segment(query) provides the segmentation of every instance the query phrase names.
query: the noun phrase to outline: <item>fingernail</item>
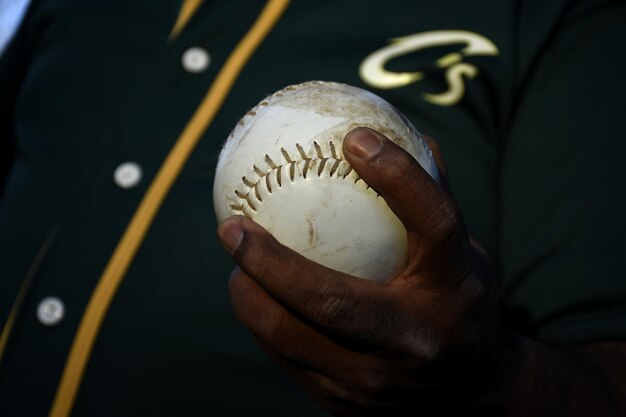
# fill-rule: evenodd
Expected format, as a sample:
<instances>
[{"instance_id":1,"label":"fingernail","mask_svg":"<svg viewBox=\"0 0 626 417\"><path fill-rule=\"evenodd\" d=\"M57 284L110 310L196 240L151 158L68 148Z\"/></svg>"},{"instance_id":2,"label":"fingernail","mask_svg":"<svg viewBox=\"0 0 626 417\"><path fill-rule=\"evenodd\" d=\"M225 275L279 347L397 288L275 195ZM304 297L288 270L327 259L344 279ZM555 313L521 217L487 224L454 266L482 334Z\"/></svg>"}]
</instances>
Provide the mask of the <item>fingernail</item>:
<instances>
[{"instance_id":1,"label":"fingernail","mask_svg":"<svg viewBox=\"0 0 626 417\"><path fill-rule=\"evenodd\" d=\"M346 135L345 142L345 150L362 159L370 159L378 153L382 147L382 140L374 133L371 130L363 128L355 128Z\"/></svg>"},{"instance_id":2,"label":"fingernail","mask_svg":"<svg viewBox=\"0 0 626 417\"><path fill-rule=\"evenodd\" d=\"M222 244L231 254L235 252L240 245L243 239L243 225L241 219L235 217L231 217L222 222L218 229L218 236Z\"/></svg>"}]
</instances>

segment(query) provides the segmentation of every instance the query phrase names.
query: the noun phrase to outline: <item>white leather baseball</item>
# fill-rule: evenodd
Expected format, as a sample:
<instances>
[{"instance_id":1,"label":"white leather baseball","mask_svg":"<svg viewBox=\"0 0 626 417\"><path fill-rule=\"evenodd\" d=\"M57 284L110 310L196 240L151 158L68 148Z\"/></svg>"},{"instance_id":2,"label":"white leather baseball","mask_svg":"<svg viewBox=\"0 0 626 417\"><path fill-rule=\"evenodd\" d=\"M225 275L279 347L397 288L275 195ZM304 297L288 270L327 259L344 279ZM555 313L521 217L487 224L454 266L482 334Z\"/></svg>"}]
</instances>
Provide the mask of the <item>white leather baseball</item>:
<instances>
[{"instance_id":1,"label":"white leather baseball","mask_svg":"<svg viewBox=\"0 0 626 417\"><path fill-rule=\"evenodd\" d=\"M438 180L439 176L432 154L410 122L386 101L370 92L351 86L334 82L313 81L287 87L264 99L241 119L226 142L219 158L214 185L214 202L219 222L232 215L244 215L261 225L280 242L310 259L333 269L363 278L383 282L401 272L407 261L407 242L406 229L380 196L361 179L344 158L342 151L343 138L353 127L364 126L375 129L407 150L434 179Z\"/></svg>"}]
</instances>

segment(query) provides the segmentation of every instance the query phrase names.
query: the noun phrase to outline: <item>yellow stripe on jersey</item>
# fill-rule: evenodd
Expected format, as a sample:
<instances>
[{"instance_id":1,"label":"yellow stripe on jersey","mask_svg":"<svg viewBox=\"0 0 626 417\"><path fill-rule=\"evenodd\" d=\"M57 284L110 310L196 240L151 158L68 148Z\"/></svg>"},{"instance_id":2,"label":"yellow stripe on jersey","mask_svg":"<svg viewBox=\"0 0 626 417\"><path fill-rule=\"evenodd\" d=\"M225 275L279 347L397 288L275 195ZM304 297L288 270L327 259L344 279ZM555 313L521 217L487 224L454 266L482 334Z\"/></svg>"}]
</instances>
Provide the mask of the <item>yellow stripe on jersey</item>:
<instances>
[{"instance_id":1,"label":"yellow stripe on jersey","mask_svg":"<svg viewBox=\"0 0 626 417\"><path fill-rule=\"evenodd\" d=\"M71 412L98 333L111 302L126 272L142 242L159 208L199 139L211 123L244 66L257 48L282 15L289 4L289 0L270 0L262 11L255 23L233 51L220 71L200 105L188 123L164 162L131 220L115 250L96 287L87 306L73 342L49 416L54 417L68 417Z\"/></svg>"},{"instance_id":2,"label":"yellow stripe on jersey","mask_svg":"<svg viewBox=\"0 0 626 417\"><path fill-rule=\"evenodd\" d=\"M174 40L180 33L191 19L203 2L203 0L184 0L174 27L170 33L169 40Z\"/></svg>"}]
</instances>

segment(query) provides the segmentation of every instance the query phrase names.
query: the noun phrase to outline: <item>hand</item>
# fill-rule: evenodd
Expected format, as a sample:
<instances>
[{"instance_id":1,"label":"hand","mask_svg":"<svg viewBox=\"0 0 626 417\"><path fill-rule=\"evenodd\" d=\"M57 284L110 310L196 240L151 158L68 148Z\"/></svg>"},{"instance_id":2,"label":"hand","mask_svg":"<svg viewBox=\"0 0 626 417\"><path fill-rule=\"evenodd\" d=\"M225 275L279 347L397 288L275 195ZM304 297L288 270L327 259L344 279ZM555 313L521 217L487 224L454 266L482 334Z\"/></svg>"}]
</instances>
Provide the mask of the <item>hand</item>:
<instances>
[{"instance_id":1,"label":"hand","mask_svg":"<svg viewBox=\"0 0 626 417\"><path fill-rule=\"evenodd\" d=\"M382 285L337 272L310 261L279 243L260 226L243 217L229 218L219 226L218 235L239 266L231 276L230 291L234 310L238 318L257 338L263 350L311 393L328 410L338 415L403 415L431 409L444 410L459 407L482 407L497 401L497 389L504 379L504 367L513 351L511 339L498 320L494 274L485 255L470 240L458 208L448 192L434 181L409 154L377 132L361 127L349 133L344 142L344 155L360 176L381 195L408 230L409 260L404 271L388 283Z\"/></svg>"}]
</instances>

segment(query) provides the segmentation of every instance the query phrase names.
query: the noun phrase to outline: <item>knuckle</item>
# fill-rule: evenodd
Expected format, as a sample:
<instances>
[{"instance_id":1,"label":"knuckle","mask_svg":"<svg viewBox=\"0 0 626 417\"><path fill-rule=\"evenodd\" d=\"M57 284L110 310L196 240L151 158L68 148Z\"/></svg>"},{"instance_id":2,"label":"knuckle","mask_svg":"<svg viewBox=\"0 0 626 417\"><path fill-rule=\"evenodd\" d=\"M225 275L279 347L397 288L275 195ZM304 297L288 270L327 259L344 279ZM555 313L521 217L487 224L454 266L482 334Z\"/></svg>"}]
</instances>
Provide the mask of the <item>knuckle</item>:
<instances>
[{"instance_id":1,"label":"knuckle","mask_svg":"<svg viewBox=\"0 0 626 417\"><path fill-rule=\"evenodd\" d=\"M336 285L330 284L320 292L320 295L313 312L313 317L319 324L330 327L335 327L346 323L354 312L355 308L355 303L354 298L349 296L345 291L338 291Z\"/></svg>"},{"instance_id":2,"label":"knuckle","mask_svg":"<svg viewBox=\"0 0 626 417\"><path fill-rule=\"evenodd\" d=\"M397 148L394 152L390 152L388 156L388 160L384 161L385 165L385 170L391 174L400 181L410 183L414 181L415 177L415 169L422 169L413 156L401 148Z\"/></svg>"},{"instance_id":3,"label":"knuckle","mask_svg":"<svg viewBox=\"0 0 626 417\"><path fill-rule=\"evenodd\" d=\"M407 332L401 339L405 351L409 353L411 357L419 358L422 363L434 363L441 354L442 349L441 340L435 329L425 328L421 329Z\"/></svg>"},{"instance_id":4,"label":"knuckle","mask_svg":"<svg viewBox=\"0 0 626 417\"><path fill-rule=\"evenodd\" d=\"M389 182L405 183L413 180L416 161L409 153L392 142L388 142L383 148L376 158L370 161L369 165L377 170L379 176Z\"/></svg>"},{"instance_id":5,"label":"knuckle","mask_svg":"<svg viewBox=\"0 0 626 417\"><path fill-rule=\"evenodd\" d=\"M452 246L460 241L465 235L465 230L464 223L461 212L455 203L450 198L444 197L436 204L431 214L426 220L426 224L430 239L446 246Z\"/></svg>"}]
</instances>

